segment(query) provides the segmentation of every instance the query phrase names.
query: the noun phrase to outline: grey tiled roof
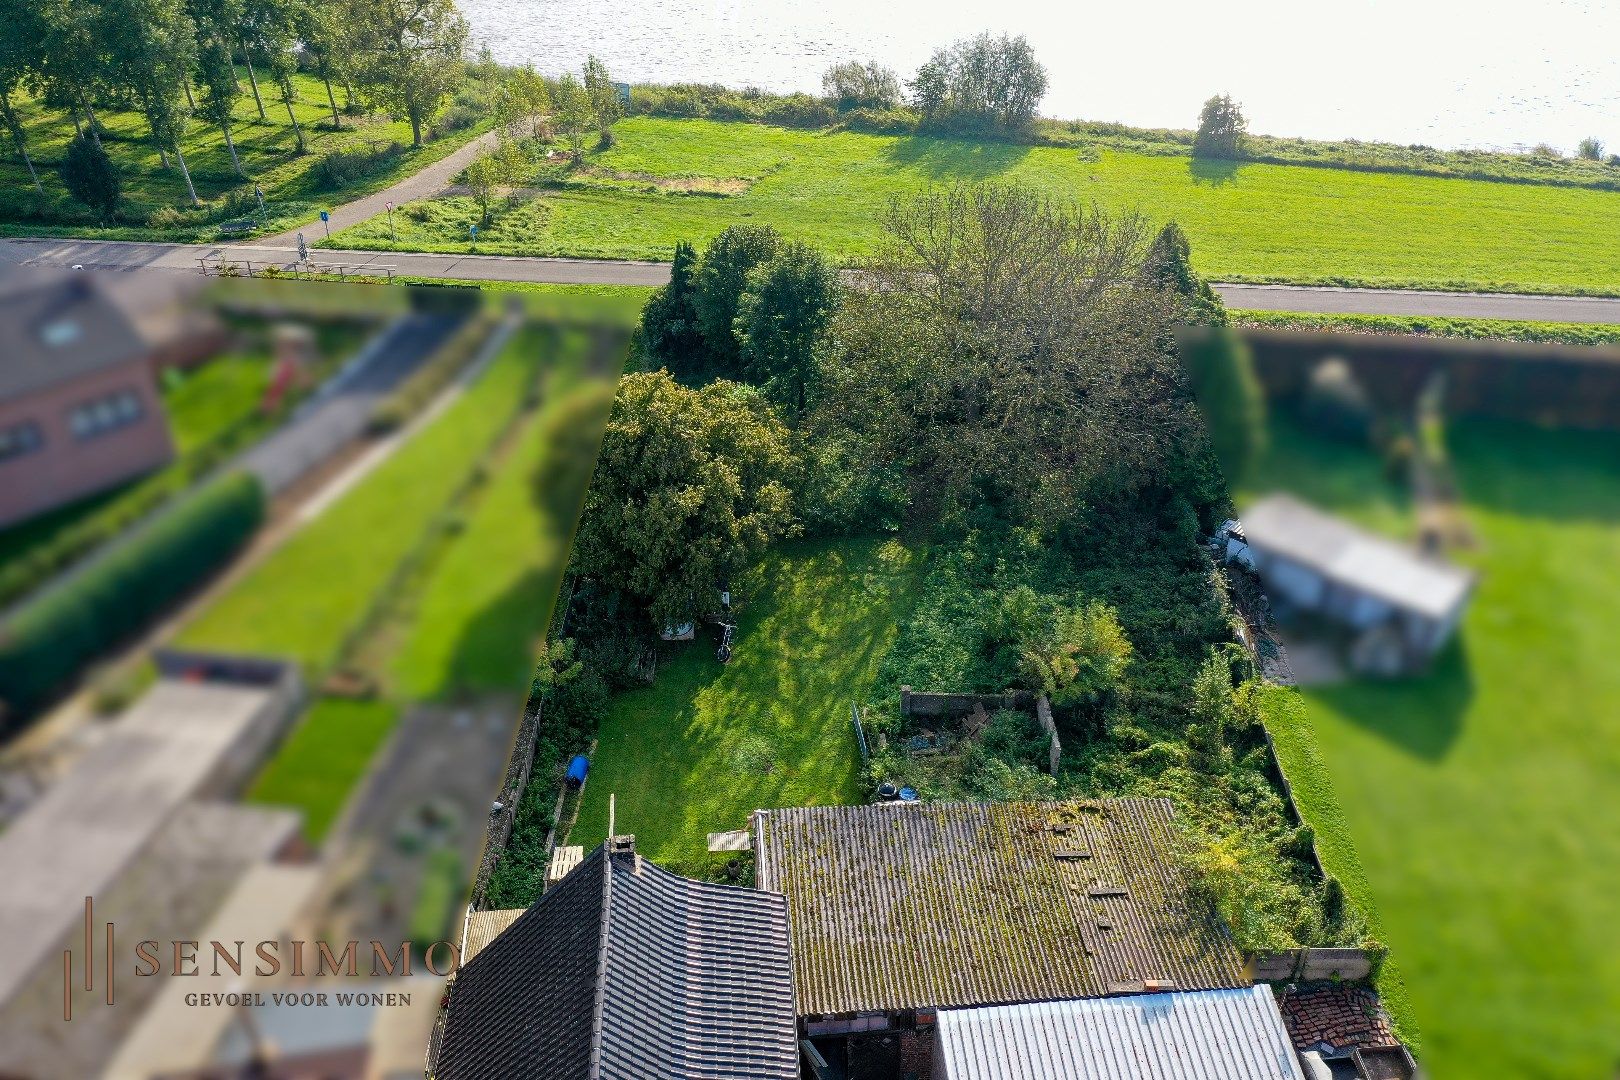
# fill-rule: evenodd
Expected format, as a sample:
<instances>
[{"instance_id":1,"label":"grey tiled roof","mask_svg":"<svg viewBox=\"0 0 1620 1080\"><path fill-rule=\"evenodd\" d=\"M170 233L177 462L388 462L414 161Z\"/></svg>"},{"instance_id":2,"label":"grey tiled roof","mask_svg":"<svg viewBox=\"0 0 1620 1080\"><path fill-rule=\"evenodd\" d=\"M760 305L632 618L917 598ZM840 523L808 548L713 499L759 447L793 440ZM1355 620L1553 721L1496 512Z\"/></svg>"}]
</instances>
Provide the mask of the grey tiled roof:
<instances>
[{"instance_id":1,"label":"grey tiled roof","mask_svg":"<svg viewBox=\"0 0 1620 1080\"><path fill-rule=\"evenodd\" d=\"M131 320L104 292L99 283L87 275L34 274L18 271L0 280L0 332L5 360L0 365L0 401L10 401L113 366L138 361L150 351Z\"/></svg>"},{"instance_id":2,"label":"grey tiled roof","mask_svg":"<svg viewBox=\"0 0 1620 1080\"><path fill-rule=\"evenodd\" d=\"M633 853L597 849L464 966L455 979L435 1080L746 1080L790 1080L798 1075L785 900L780 895L692 881L663 870Z\"/></svg>"},{"instance_id":3,"label":"grey tiled roof","mask_svg":"<svg viewBox=\"0 0 1620 1080\"><path fill-rule=\"evenodd\" d=\"M801 1016L1098 997L1154 989L1209 989L1248 986L1241 959L1213 912L1190 899L1169 859L1172 810L1168 800L1131 799L1041 804L955 804L796 808L763 813L756 819L759 886L787 895L793 947L795 992Z\"/></svg>"}]
</instances>

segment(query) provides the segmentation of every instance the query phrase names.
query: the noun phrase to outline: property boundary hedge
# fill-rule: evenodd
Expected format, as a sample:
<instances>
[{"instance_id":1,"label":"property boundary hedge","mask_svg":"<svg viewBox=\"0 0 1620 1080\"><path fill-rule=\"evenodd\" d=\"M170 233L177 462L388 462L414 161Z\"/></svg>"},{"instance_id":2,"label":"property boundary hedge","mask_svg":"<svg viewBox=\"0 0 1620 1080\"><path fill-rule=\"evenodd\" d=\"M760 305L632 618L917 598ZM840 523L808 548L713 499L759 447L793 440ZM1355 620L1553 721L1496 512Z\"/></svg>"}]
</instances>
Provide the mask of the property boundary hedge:
<instances>
[{"instance_id":1,"label":"property boundary hedge","mask_svg":"<svg viewBox=\"0 0 1620 1080\"><path fill-rule=\"evenodd\" d=\"M23 606L0 631L0 732L19 725L92 660L149 623L151 619L216 569L248 539L264 520L265 500L258 478L246 473L232 473L210 483L157 518L149 529L137 535L61 587Z\"/></svg>"}]
</instances>

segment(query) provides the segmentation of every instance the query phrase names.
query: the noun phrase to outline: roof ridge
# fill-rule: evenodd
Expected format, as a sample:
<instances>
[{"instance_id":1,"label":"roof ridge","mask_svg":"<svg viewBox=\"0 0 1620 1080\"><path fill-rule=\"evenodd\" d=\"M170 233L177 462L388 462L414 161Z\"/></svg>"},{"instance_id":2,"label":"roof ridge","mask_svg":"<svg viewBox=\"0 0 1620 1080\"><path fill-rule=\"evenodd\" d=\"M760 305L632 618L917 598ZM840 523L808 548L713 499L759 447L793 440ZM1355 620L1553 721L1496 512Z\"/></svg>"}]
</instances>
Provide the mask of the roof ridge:
<instances>
[{"instance_id":1,"label":"roof ridge","mask_svg":"<svg viewBox=\"0 0 1620 1080\"><path fill-rule=\"evenodd\" d=\"M601 914L598 931L598 961L592 1009L588 1076L592 1080L600 1080L602 1063L603 1022L605 1007L605 993L610 935L609 928L612 898L613 860L608 838L601 846L603 874Z\"/></svg>"}]
</instances>

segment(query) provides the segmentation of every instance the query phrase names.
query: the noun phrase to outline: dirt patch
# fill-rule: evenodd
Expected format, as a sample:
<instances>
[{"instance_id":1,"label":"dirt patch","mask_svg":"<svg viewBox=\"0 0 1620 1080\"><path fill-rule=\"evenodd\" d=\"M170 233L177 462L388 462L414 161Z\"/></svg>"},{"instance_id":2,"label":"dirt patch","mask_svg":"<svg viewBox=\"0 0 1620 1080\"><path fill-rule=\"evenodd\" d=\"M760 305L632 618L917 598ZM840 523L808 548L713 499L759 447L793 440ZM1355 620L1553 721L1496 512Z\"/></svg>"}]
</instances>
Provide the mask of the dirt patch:
<instances>
[{"instance_id":1,"label":"dirt patch","mask_svg":"<svg viewBox=\"0 0 1620 1080\"><path fill-rule=\"evenodd\" d=\"M581 165L572 170L571 176L575 177L623 183L648 185L661 191L716 195L737 195L745 193L755 181L751 178L733 177L728 178L667 176L643 172L606 169L591 165Z\"/></svg>"}]
</instances>

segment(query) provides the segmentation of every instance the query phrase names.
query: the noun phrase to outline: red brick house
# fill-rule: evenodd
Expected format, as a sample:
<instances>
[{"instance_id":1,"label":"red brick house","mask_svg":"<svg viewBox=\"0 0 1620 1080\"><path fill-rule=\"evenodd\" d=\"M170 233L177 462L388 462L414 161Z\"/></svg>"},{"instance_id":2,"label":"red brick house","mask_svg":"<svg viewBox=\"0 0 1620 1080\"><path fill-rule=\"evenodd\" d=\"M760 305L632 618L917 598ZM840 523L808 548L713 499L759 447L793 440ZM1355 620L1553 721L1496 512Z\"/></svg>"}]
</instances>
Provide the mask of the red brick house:
<instances>
[{"instance_id":1,"label":"red brick house","mask_svg":"<svg viewBox=\"0 0 1620 1080\"><path fill-rule=\"evenodd\" d=\"M83 273L66 276L19 274L0 281L0 527L8 526L158 468L174 458L175 448L154 376L161 354L171 343L154 344L103 284Z\"/></svg>"}]
</instances>

